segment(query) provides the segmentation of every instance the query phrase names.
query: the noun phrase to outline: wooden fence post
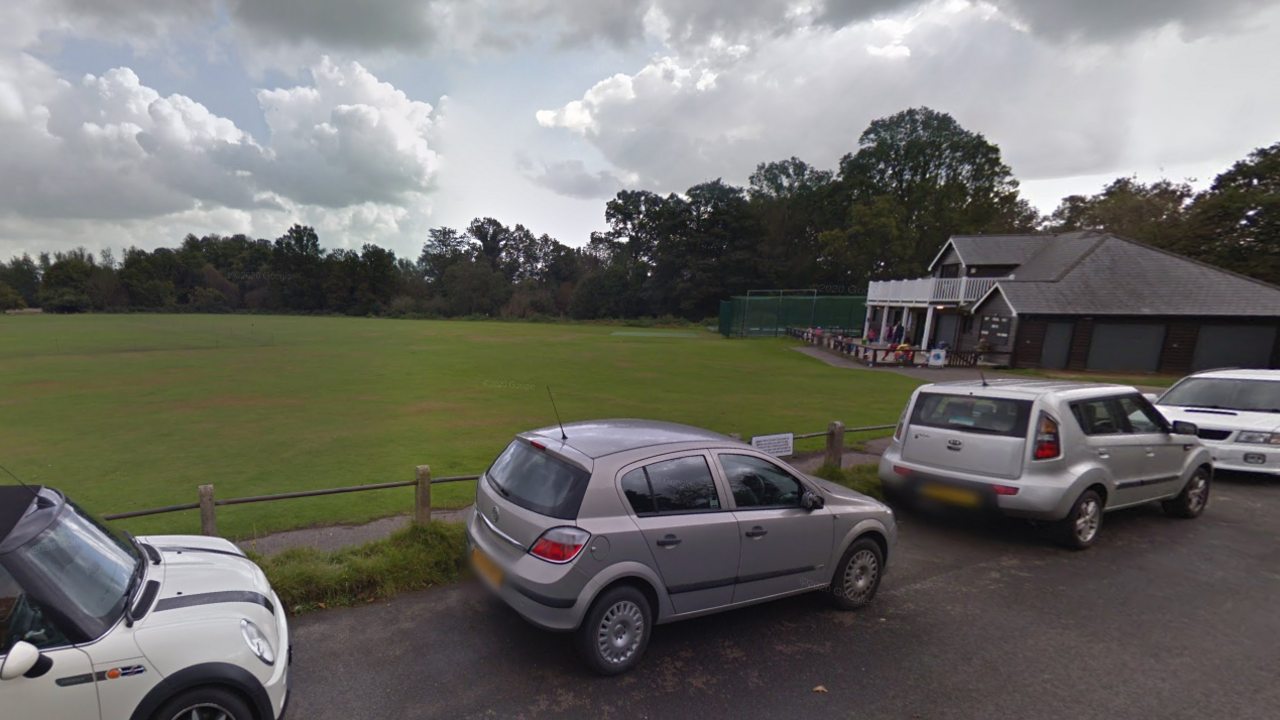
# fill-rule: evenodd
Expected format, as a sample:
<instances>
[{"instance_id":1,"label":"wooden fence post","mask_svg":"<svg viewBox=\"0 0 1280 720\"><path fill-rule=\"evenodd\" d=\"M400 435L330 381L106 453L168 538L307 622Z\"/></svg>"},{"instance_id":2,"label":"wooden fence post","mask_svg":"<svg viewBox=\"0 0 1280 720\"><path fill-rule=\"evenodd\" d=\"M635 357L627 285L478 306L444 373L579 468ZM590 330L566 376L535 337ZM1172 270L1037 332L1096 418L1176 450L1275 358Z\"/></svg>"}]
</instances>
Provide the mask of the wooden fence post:
<instances>
[{"instance_id":1,"label":"wooden fence post","mask_svg":"<svg viewBox=\"0 0 1280 720\"><path fill-rule=\"evenodd\" d=\"M428 525L431 521L431 474L430 467L426 465L421 465L416 467L415 475L417 484L415 490L414 523L420 525Z\"/></svg>"},{"instance_id":2,"label":"wooden fence post","mask_svg":"<svg viewBox=\"0 0 1280 720\"><path fill-rule=\"evenodd\" d=\"M842 466L844 446L844 426L842 422L838 421L834 421L829 424L825 451L824 464L838 467Z\"/></svg>"},{"instance_id":3,"label":"wooden fence post","mask_svg":"<svg viewBox=\"0 0 1280 720\"><path fill-rule=\"evenodd\" d=\"M217 537L216 518L216 509L214 495L214 484L200 485L198 491L200 508L201 530L203 536Z\"/></svg>"}]
</instances>

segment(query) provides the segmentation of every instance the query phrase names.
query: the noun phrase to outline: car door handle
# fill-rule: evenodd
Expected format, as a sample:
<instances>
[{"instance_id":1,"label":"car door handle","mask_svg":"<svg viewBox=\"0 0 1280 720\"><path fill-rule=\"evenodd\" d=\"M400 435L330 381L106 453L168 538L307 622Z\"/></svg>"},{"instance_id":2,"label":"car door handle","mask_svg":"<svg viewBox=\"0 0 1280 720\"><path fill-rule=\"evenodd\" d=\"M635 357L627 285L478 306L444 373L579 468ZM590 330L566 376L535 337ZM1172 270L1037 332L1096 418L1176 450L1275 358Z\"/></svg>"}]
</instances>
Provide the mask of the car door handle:
<instances>
[{"instance_id":1,"label":"car door handle","mask_svg":"<svg viewBox=\"0 0 1280 720\"><path fill-rule=\"evenodd\" d=\"M669 534L655 543L661 547L673 547L681 543L683 541L674 535Z\"/></svg>"},{"instance_id":2,"label":"car door handle","mask_svg":"<svg viewBox=\"0 0 1280 720\"><path fill-rule=\"evenodd\" d=\"M1097 451L1098 457L1104 459L1108 459L1110 456L1109 450L1105 449L1100 449Z\"/></svg>"},{"instance_id":3,"label":"car door handle","mask_svg":"<svg viewBox=\"0 0 1280 720\"><path fill-rule=\"evenodd\" d=\"M757 538L762 537L767 534L766 530L759 526L754 526L751 530L746 532L745 535L750 538Z\"/></svg>"},{"instance_id":4,"label":"car door handle","mask_svg":"<svg viewBox=\"0 0 1280 720\"><path fill-rule=\"evenodd\" d=\"M1155 457L1155 452L1153 448L1147 447L1149 448L1144 448L1147 457Z\"/></svg>"}]
</instances>

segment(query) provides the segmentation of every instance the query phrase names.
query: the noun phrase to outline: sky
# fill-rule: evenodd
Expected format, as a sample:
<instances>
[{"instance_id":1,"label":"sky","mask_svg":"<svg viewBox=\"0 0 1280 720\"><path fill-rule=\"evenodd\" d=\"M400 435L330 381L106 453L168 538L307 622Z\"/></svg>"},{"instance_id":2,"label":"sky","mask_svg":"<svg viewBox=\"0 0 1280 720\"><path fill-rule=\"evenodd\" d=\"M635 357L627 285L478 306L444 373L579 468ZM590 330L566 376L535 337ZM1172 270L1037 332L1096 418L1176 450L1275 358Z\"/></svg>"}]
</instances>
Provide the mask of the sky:
<instances>
[{"instance_id":1,"label":"sky","mask_svg":"<svg viewBox=\"0 0 1280 720\"><path fill-rule=\"evenodd\" d=\"M1116 176L1192 180L1199 188L1252 150L1280 140L1280 0L384 0L6 0L0 7L0 257L55 250L175 246L189 233L278 237L293 223L313 225L326 248L357 247L371 242L415 258L430 227L465 227L472 218L490 216L579 247L604 226L605 202L623 188L669 193L715 178L743 186L758 163L795 156L833 170L871 120L917 105L942 110L999 145L1029 200L1047 213L1067 194L1096 192Z\"/></svg>"}]
</instances>

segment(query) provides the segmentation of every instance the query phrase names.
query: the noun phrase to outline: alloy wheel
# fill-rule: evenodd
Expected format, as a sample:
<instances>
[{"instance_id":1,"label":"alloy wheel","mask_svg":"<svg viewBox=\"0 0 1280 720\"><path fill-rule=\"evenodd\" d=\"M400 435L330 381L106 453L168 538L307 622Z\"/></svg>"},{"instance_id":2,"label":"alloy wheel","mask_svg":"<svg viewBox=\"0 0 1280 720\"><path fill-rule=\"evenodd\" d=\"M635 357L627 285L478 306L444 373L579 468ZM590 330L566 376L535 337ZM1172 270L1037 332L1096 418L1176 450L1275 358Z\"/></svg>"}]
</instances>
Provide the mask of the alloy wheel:
<instances>
[{"instance_id":1,"label":"alloy wheel","mask_svg":"<svg viewBox=\"0 0 1280 720\"><path fill-rule=\"evenodd\" d=\"M860 603L866 600L874 588L879 571L879 563L874 553L866 549L862 549L854 554L846 566L843 581L843 591L846 598L856 603Z\"/></svg>"},{"instance_id":2,"label":"alloy wheel","mask_svg":"<svg viewBox=\"0 0 1280 720\"><path fill-rule=\"evenodd\" d=\"M645 629L643 613L637 604L629 600L622 600L609 607L602 617L597 633L597 648L600 655L606 662L617 665L625 662L633 656L640 644Z\"/></svg>"},{"instance_id":3,"label":"alloy wheel","mask_svg":"<svg viewBox=\"0 0 1280 720\"><path fill-rule=\"evenodd\" d=\"M1098 501L1091 497L1084 500L1079 507L1075 525L1076 536L1079 541L1086 544L1092 541L1097 534L1100 524L1101 509Z\"/></svg>"},{"instance_id":4,"label":"alloy wheel","mask_svg":"<svg viewBox=\"0 0 1280 720\"><path fill-rule=\"evenodd\" d=\"M1207 502L1209 483L1204 471L1198 471L1192 479L1190 485L1187 490L1187 508L1193 513L1198 513L1203 509Z\"/></svg>"},{"instance_id":5,"label":"alloy wheel","mask_svg":"<svg viewBox=\"0 0 1280 720\"><path fill-rule=\"evenodd\" d=\"M221 706L211 703L201 703L183 709L174 716L173 720L237 720L230 712Z\"/></svg>"}]
</instances>

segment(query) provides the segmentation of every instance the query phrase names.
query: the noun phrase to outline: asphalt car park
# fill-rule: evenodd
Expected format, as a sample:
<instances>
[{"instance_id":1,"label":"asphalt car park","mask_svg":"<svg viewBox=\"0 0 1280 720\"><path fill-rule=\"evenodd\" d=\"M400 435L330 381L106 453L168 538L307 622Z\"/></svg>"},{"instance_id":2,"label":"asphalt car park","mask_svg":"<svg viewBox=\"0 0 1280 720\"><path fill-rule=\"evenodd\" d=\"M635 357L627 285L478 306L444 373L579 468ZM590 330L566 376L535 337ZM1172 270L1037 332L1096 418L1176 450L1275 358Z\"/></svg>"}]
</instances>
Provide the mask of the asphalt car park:
<instances>
[{"instance_id":1,"label":"asphalt car park","mask_svg":"<svg viewBox=\"0 0 1280 720\"><path fill-rule=\"evenodd\" d=\"M1273 718L1280 703L1280 684L1273 682L1280 657L1280 483L1258 475L1219 475L1207 511L1196 521L1170 521L1152 504L1106 515L1107 540L1080 554L1054 547L1042 529L1020 520L950 519L910 512L900 517L900 542L876 601L860 614L836 611L817 593L658 627L643 664L624 677L598 678L577 661L570 635L552 635L532 627L476 581L402 596L388 602L296 618L291 715L302 719L447 717L742 718L784 716L866 718Z\"/></svg>"}]
</instances>

